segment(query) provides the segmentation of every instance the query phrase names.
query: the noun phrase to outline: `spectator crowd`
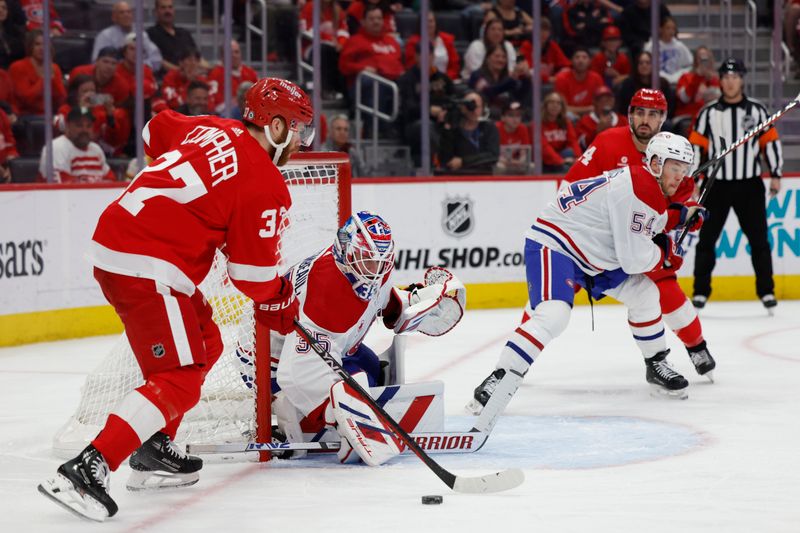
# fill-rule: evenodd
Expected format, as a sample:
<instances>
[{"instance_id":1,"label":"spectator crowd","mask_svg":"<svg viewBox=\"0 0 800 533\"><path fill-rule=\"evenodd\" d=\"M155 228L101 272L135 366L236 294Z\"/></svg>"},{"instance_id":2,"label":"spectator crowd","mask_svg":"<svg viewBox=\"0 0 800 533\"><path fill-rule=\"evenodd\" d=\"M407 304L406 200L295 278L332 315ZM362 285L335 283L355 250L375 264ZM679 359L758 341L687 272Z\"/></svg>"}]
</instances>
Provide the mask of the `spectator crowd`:
<instances>
[{"instance_id":1,"label":"spectator crowd","mask_svg":"<svg viewBox=\"0 0 800 533\"><path fill-rule=\"evenodd\" d=\"M533 142L540 142L545 172L564 172L601 130L626 124L628 103L638 89L652 86L650 0L564 0L543 2L540 73L533 71L530 1L435 0L427 22L431 48L421 51L419 31L401 33L398 16L416 7L418 3L387 0L322 0L321 25L312 27L312 4L304 0L284 1L280 4L294 3L298 56L310 62L310 37L318 30L322 43L321 93L328 108L331 139L323 138L323 146L351 152L357 176L370 172L361 154L355 152L354 138L372 134L367 124L359 131L352 121L357 84L363 84L362 101L384 111L390 109L392 94L381 89L374 103L370 82L359 75L365 71L397 83L401 110L395 123L380 125L380 133L408 146L415 165L420 165L421 76L429 76L432 167L442 173L528 172ZM133 116L135 96L136 38L132 5L123 0L113 4L107 26L93 37L89 62L64 70L54 61L49 82L44 79L44 42L40 0L0 0L0 181L12 179L8 163L19 155L15 135L31 136L23 128L42 120L44 84L50 83L58 150L76 154L88 150L106 157L133 157L135 150ZM192 32L177 24L173 0L153 0L143 38L145 118L168 108L188 115L223 114L223 66L203 56ZM713 54L704 46L692 51L682 42L674 18L662 1L659 16L659 85L669 104L667 129L686 133L702 105L720 95ZM232 43L233 118L239 113L238 98L257 78L236 38ZM531 91L534 75L543 83L541 139L533 140ZM104 161L92 172L71 173L69 160L56 172L56 181L111 179ZM462 25L452 34L438 26L443 13L457 14ZM50 36L69 34L52 2ZM430 71L422 74L418 61L422 53L428 54ZM294 61L295 57L275 57L271 51L270 60Z\"/></svg>"}]
</instances>

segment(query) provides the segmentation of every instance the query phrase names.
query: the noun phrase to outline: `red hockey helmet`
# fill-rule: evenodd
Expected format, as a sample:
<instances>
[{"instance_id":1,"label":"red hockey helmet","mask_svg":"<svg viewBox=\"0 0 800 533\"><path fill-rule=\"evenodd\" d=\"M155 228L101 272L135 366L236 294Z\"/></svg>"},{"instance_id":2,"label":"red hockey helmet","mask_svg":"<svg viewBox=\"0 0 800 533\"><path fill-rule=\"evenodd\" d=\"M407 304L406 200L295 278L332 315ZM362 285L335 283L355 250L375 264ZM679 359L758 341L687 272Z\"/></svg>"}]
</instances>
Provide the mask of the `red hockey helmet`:
<instances>
[{"instance_id":1,"label":"red hockey helmet","mask_svg":"<svg viewBox=\"0 0 800 533\"><path fill-rule=\"evenodd\" d=\"M656 109L662 111L665 115L667 111L667 101L663 92L657 89L642 88L635 93L631 99L629 106L629 113L631 113L634 107L640 107L650 109Z\"/></svg>"},{"instance_id":2,"label":"red hockey helmet","mask_svg":"<svg viewBox=\"0 0 800 533\"><path fill-rule=\"evenodd\" d=\"M277 78L261 78L247 92L245 96L245 106L243 112L243 120L265 129L270 140L268 129L272 119L279 116L284 119L290 131L298 135L303 146L309 146L313 140L314 132L312 125L313 113L313 107L311 101L301 88L289 81Z\"/></svg>"}]
</instances>

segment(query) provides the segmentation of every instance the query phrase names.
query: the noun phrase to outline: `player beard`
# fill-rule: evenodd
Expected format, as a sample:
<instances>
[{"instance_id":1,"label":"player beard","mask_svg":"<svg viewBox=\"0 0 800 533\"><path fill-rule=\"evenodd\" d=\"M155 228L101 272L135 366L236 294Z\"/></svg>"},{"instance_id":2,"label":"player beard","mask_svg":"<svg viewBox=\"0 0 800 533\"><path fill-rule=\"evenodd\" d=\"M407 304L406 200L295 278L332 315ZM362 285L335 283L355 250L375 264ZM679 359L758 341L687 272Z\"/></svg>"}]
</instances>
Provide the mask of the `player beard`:
<instances>
[{"instance_id":1,"label":"player beard","mask_svg":"<svg viewBox=\"0 0 800 533\"><path fill-rule=\"evenodd\" d=\"M641 143L646 145L655 134L656 132L651 129L648 125L643 124L639 126L635 129L633 133L637 140ZM639 133L640 128L647 128L648 134L643 135Z\"/></svg>"}]
</instances>

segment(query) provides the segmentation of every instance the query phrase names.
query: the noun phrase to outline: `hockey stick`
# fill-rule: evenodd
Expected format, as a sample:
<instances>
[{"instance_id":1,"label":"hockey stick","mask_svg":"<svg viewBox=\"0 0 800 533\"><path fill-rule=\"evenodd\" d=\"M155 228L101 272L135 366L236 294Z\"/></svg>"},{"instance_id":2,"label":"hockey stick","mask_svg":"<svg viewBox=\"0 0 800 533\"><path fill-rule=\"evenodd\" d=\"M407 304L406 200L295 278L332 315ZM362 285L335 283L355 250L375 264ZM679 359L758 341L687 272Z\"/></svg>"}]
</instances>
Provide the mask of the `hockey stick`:
<instances>
[{"instance_id":1,"label":"hockey stick","mask_svg":"<svg viewBox=\"0 0 800 533\"><path fill-rule=\"evenodd\" d=\"M710 167L717 164L729 154L737 149L757 134L768 127L800 103L800 92L799 94L782 108L747 132L740 138L716 157L708 161L702 165L692 174L692 178L697 178L697 176L704 172Z\"/></svg>"},{"instance_id":2,"label":"hockey stick","mask_svg":"<svg viewBox=\"0 0 800 533\"><path fill-rule=\"evenodd\" d=\"M302 450L314 452L331 452L340 449L340 442L296 442L262 443L257 442L232 444L189 444L186 448L187 453L203 454L226 453L241 453L257 451L264 451L275 454L283 453L287 451ZM414 433L410 435L420 447L430 454L459 453L473 453L481 449L488 439L490 434L476 431L467 432L435 432ZM413 452L407 448L403 452Z\"/></svg>"},{"instance_id":3,"label":"hockey stick","mask_svg":"<svg viewBox=\"0 0 800 533\"><path fill-rule=\"evenodd\" d=\"M698 203L702 206L707 198L723 159L763 130L767 128L800 103L800 92L796 97L789 102L782 108L747 132L727 149L724 148L724 139L720 137L723 150L719 155L700 166L693 173L691 177L695 179L713 165L714 169L704 182L701 190L701 194ZM676 242L676 246L679 246L689 232L689 228L694 224L698 215L695 213L684 225L683 229Z\"/></svg>"},{"instance_id":4,"label":"hockey stick","mask_svg":"<svg viewBox=\"0 0 800 533\"><path fill-rule=\"evenodd\" d=\"M519 486L524 480L524 473L518 469L511 469L487 475L475 477L457 476L445 469L429 456L421 446L394 420L385 411L340 364L328 351L324 349L308 331L295 319L294 323L297 332L303 338L328 366L335 373L347 383L359 396L362 401L366 402L386 425L390 427L399 439L419 457L421 461L449 487L456 492L469 493L485 493L505 491Z\"/></svg>"},{"instance_id":5,"label":"hockey stick","mask_svg":"<svg viewBox=\"0 0 800 533\"><path fill-rule=\"evenodd\" d=\"M701 187L700 195L698 199L698 204L702 207L705 203L713 185L716 180L716 176L722 165L722 160L716 157L717 162L710 174L706 179ZM683 228L676 242L676 247L679 247L688 234L690 229L694 224L699 216L696 211L684 224ZM720 137L721 146L724 148L725 143L724 139Z\"/></svg>"}]
</instances>

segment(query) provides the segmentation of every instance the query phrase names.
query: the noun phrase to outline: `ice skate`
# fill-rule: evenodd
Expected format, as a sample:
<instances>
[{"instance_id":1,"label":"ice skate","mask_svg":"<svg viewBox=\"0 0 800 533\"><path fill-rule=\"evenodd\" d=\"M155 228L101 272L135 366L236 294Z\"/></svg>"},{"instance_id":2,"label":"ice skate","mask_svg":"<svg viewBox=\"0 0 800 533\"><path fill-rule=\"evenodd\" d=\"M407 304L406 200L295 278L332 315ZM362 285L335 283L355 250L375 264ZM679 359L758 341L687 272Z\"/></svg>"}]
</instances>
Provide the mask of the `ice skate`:
<instances>
[{"instance_id":1,"label":"ice skate","mask_svg":"<svg viewBox=\"0 0 800 533\"><path fill-rule=\"evenodd\" d=\"M691 300L692 304L695 308L699 310L704 308L708 300L708 296L698 295L694 295Z\"/></svg>"},{"instance_id":2,"label":"ice skate","mask_svg":"<svg viewBox=\"0 0 800 533\"><path fill-rule=\"evenodd\" d=\"M646 368L646 380L650 384L655 394L677 399L684 399L689 398L685 390L688 386L688 382L683 376L673 369L666 359L670 350L665 350L645 360Z\"/></svg>"},{"instance_id":3,"label":"ice skate","mask_svg":"<svg viewBox=\"0 0 800 533\"><path fill-rule=\"evenodd\" d=\"M761 297L761 301L770 316L774 316L775 311L775 307L776 307L778 303L774 295L775 294L767 294Z\"/></svg>"},{"instance_id":4,"label":"ice skate","mask_svg":"<svg viewBox=\"0 0 800 533\"><path fill-rule=\"evenodd\" d=\"M158 432L131 454L129 462L132 471L126 485L128 490L135 491L183 487L193 485L199 481L199 471L203 465L203 461L198 457L186 454L179 450L166 433Z\"/></svg>"},{"instance_id":5,"label":"ice skate","mask_svg":"<svg viewBox=\"0 0 800 533\"><path fill-rule=\"evenodd\" d=\"M58 468L56 477L48 480L38 486L38 490L44 495L71 512L82 518L101 522L117 513L118 507L109 494L109 467L102 455L90 444L79 456L63 464Z\"/></svg>"},{"instance_id":6,"label":"ice skate","mask_svg":"<svg viewBox=\"0 0 800 533\"><path fill-rule=\"evenodd\" d=\"M470 414L479 415L495 390L498 384L506 374L505 369L495 369L474 391L474 396L465 407L466 411Z\"/></svg>"},{"instance_id":7,"label":"ice skate","mask_svg":"<svg viewBox=\"0 0 800 533\"><path fill-rule=\"evenodd\" d=\"M713 372L716 366L715 360L708 351L705 340L701 344L687 349L689 355L696 370L699 375L707 377L712 383L714 383Z\"/></svg>"}]
</instances>

